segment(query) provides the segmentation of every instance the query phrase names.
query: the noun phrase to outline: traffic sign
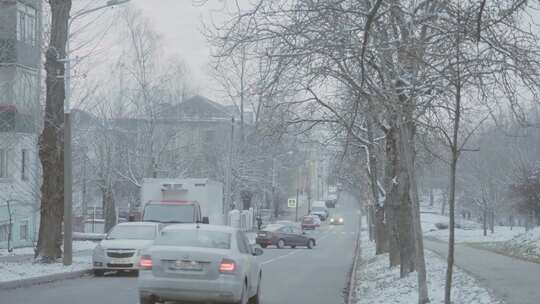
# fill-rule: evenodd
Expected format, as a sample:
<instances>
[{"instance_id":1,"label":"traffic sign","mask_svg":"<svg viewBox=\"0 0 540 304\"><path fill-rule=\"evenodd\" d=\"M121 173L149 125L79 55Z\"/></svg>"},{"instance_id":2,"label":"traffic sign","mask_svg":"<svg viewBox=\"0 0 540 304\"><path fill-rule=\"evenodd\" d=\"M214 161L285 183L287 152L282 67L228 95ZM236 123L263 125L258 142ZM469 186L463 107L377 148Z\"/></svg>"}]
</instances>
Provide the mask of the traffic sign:
<instances>
[{"instance_id":1,"label":"traffic sign","mask_svg":"<svg viewBox=\"0 0 540 304\"><path fill-rule=\"evenodd\" d=\"M297 205L296 199L288 199L288 207L291 208L296 208L296 203Z\"/></svg>"}]
</instances>

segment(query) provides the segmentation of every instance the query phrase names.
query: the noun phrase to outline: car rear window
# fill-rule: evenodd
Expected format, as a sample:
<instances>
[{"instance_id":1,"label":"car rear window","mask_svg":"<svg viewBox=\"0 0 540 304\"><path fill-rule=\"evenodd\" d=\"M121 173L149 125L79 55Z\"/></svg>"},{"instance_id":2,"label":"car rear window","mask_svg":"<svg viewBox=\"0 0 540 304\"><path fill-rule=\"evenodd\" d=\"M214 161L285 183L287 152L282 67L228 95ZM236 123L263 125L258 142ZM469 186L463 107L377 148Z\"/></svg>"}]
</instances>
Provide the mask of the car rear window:
<instances>
[{"instance_id":1,"label":"car rear window","mask_svg":"<svg viewBox=\"0 0 540 304\"><path fill-rule=\"evenodd\" d=\"M107 236L106 239L110 240L115 239L124 239L145 240L151 240L155 239L156 235L156 229L154 226L146 225L116 225Z\"/></svg>"},{"instance_id":2,"label":"car rear window","mask_svg":"<svg viewBox=\"0 0 540 304\"><path fill-rule=\"evenodd\" d=\"M202 230L198 229L190 230L165 230L161 232L160 236L156 239L155 244L158 245L176 246L189 247L211 248L222 249L230 249L231 243L231 234L226 232Z\"/></svg>"},{"instance_id":3,"label":"car rear window","mask_svg":"<svg viewBox=\"0 0 540 304\"><path fill-rule=\"evenodd\" d=\"M304 222L309 223L313 222L315 220L311 217L304 217L303 220Z\"/></svg>"}]
</instances>

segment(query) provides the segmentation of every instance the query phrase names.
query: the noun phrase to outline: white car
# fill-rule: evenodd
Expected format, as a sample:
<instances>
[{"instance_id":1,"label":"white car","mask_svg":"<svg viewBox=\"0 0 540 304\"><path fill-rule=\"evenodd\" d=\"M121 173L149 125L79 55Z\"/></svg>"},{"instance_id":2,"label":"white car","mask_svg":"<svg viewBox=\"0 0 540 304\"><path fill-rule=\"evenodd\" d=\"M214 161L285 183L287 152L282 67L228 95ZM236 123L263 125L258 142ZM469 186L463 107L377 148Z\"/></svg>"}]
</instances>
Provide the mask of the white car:
<instances>
[{"instance_id":1,"label":"white car","mask_svg":"<svg viewBox=\"0 0 540 304\"><path fill-rule=\"evenodd\" d=\"M137 271L138 267L141 251L151 245L157 236L162 225L158 223L142 222L128 222L118 224L112 228L110 232L95 248L92 256L93 264L93 268L95 276L102 276L108 271Z\"/></svg>"},{"instance_id":2,"label":"white car","mask_svg":"<svg viewBox=\"0 0 540 304\"><path fill-rule=\"evenodd\" d=\"M140 269L138 281L140 304L151 304L170 301L205 303L236 303L240 304L255 303L260 304L262 272L260 264L255 257L262 254L262 249L252 247L244 233L237 229L231 227L202 224L178 224L168 226L163 229L153 245L144 251L140 261Z\"/></svg>"}]
</instances>

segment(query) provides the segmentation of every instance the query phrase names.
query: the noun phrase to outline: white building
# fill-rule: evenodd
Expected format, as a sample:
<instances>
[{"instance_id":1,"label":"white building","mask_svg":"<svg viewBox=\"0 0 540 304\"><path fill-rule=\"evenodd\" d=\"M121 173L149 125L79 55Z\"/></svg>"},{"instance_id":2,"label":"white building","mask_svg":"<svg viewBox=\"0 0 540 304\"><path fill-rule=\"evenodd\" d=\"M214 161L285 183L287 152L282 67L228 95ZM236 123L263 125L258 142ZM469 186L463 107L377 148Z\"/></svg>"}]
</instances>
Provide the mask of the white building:
<instances>
[{"instance_id":1,"label":"white building","mask_svg":"<svg viewBox=\"0 0 540 304\"><path fill-rule=\"evenodd\" d=\"M41 0L14 0L12 1L0 1L0 249L9 246L14 247L31 245L35 238L39 210L40 174L37 145L40 126L40 107L39 103L41 59Z\"/></svg>"}]
</instances>

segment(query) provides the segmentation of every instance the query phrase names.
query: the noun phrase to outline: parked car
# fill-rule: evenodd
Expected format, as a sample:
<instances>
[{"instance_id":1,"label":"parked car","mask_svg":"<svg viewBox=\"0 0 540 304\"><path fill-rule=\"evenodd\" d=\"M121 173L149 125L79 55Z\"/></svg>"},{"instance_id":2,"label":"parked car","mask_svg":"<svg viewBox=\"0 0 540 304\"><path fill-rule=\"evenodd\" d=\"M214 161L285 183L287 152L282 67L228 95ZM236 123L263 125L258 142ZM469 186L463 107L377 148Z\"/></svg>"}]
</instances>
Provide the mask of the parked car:
<instances>
[{"instance_id":1,"label":"parked car","mask_svg":"<svg viewBox=\"0 0 540 304\"><path fill-rule=\"evenodd\" d=\"M245 234L237 229L225 226L189 224L175 224L164 228L152 246L144 251L140 261L140 272L138 280L139 295L141 304L151 304L169 301L193 302L247 303L260 303L262 271L259 263L255 257L263 253L262 249L251 247Z\"/></svg>"},{"instance_id":2,"label":"parked car","mask_svg":"<svg viewBox=\"0 0 540 304\"><path fill-rule=\"evenodd\" d=\"M318 220L318 216L315 216L307 215L303 217L301 222L301 226L303 230L313 230L317 227L316 220L317 218ZM319 220L320 222L320 219Z\"/></svg>"},{"instance_id":3,"label":"parked car","mask_svg":"<svg viewBox=\"0 0 540 304\"><path fill-rule=\"evenodd\" d=\"M267 225L264 230L258 232L256 238L256 244L259 244L262 248L266 248L268 246L277 246L277 248L284 248L285 246L289 246L292 248L296 248L298 246L304 246L311 249L316 245L315 239L311 237L304 234L301 229L297 227L287 226L277 224Z\"/></svg>"},{"instance_id":4,"label":"parked car","mask_svg":"<svg viewBox=\"0 0 540 304\"><path fill-rule=\"evenodd\" d=\"M319 216L315 215L309 215L312 216L314 219L316 227L320 227L322 223L322 222Z\"/></svg>"},{"instance_id":5,"label":"parked car","mask_svg":"<svg viewBox=\"0 0 540 304\"><path fill-rule=\"evenodd\" d=\"M329 220L329 223L332 225L343 225L344 223L344 218L342 216L338 215L332 215Z\"/></svg>"},{"instance_id":6,"label":"parked car","mask_svg":"<svg viewBox=\"0 0 540 304\"><path fill-rule=\"evenodd\" d=\"M315 206L311 208L311 210L310 214L319 216L319 218L323 221L324 221L328 218L329 214L329 212L326 206Z\"/></svg>"},{"instance_id":7,"label":"parked car","mask_svg":"<svg viewBox=\"0 0 540 304\"><path fill-rule=\"evenodd\" d=\"M93 263L93 271L96 276L102 276L108 271L137 271L138 267L141 251L151 245L158 234L162 225L158 223L142 222L126 222L115 225L104 239L94 248L92 257Z\"/></svg>"}]
</instances>

